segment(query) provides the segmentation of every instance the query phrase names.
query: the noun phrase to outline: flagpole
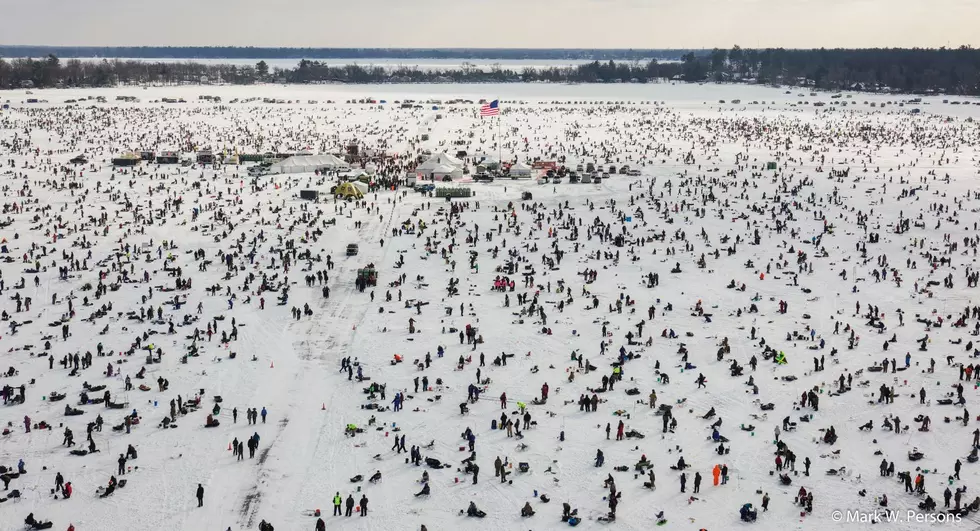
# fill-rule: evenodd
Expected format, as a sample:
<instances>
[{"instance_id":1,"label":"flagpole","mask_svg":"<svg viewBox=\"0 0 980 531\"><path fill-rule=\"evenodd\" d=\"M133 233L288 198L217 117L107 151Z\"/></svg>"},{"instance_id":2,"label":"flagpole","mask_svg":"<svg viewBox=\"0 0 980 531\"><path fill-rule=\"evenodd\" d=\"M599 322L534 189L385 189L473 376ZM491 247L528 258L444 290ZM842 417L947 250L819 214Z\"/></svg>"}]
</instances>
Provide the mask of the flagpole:
<instances>
[{"instance_id":1,"label":"flagpole","mask_svg":"<svg viewBox=\"0 0 980 531\"><path fill-rule=\"evenodd\" d=\"M498 174L502 169L502 149L500 137L500 121L501 117L499 113L499 105L498 103L497 125L498 125L497 129L498 145Z\"/></svg>"}]
</instances>

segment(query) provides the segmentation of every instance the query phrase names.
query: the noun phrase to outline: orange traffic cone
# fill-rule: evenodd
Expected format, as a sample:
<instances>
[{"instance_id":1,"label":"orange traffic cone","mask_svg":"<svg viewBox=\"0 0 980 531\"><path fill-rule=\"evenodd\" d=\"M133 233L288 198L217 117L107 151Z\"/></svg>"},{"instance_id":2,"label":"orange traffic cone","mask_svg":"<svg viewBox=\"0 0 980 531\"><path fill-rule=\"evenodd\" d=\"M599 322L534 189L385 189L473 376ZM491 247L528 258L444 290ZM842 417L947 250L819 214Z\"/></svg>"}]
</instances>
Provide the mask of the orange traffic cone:
<instances>
[{"instance_id":1,"label":"orange traffic cone","mask_svg":"<svg viewBox=\"0 0 980 531\"><path fill-rule=\"evenodd\" d=\"M232 444L233 443L229 442L228 449L228 451L232 451Z\"/></svg>"}]
</instances>

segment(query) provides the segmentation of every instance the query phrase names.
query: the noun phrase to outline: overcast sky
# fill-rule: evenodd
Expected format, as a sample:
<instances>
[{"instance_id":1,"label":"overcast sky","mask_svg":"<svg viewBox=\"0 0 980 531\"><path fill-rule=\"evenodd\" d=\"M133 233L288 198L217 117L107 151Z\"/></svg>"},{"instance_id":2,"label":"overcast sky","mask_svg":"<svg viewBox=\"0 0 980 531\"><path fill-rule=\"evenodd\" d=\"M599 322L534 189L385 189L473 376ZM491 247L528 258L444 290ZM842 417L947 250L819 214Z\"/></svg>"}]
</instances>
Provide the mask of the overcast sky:
<instances>
[{"instance_id":1,"label":"overcast sky","mask_svg":"<svg viewBox=\"0 0 980 531\"><path fill-rule=\"evenodd\" d=\"M310 47L440 47L649 48L776 47L929 47L971 45L980 48L980 0L342 0L172 0L156 3L137 0L0 0L0 44L129 46L140 45L208 45Z\"/></svg>"}]
</instances>

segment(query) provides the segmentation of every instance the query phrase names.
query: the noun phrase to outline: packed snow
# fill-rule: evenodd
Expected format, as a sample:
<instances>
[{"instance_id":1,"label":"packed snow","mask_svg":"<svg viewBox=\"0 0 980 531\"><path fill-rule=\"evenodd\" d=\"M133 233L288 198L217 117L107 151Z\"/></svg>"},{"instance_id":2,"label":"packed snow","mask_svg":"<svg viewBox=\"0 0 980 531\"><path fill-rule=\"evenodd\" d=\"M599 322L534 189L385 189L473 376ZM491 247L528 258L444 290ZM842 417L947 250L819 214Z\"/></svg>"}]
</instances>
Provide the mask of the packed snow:
<instances>
[{"instance_id":1,"label":"packed snow","mask_svg":"<svg viewBox=\"0 0 980 531\"><path fill-rule=\"evenodd\" d=\"M980 419L980 303L976 302L980 153L979 107L964 98L844 95L734 86L656 86L168 87L0 92L0 178L2 182L2 412L0 529L43 528L85 530L314 530L321 517L327 529L648 529L826 529L867 524L891 509L889 528L977 529ZM332 171L249 176L249 164L221 164L224 155L268 152L337 153L374 183L363 198L337 199L329 191L344 176ZM446 199L404 184L430 156L450 175L458 157L466 175L435 186L468 189L472 197ZM216 164L112 166L119 153L172 150L192 158L207 148L219 156ZM528 179L473 183L476 162L499 160L534 167ZM538 160L584 174L593 163L601 183L548 182ZM478 99L500 95L500 118L480 118ZM377 286L360 284L358 269L375 266ZM306 189L320 192L316 201L299 198Z\"/></svg>"}]
</instances>

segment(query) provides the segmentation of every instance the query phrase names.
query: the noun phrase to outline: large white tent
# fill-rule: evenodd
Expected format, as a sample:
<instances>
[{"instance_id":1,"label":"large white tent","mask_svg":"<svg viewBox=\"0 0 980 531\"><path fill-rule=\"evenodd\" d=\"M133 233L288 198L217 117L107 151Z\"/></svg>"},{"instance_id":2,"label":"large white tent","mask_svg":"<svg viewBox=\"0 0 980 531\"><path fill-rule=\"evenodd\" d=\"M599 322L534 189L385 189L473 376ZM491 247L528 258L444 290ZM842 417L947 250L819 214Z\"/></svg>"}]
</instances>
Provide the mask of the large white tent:
<instances>
[{"instance_id":1,"label":"large white tent","mask_svg":"<svg viewBox=\"0 0 980 531\"><path fill-rule=\"evenodd\" d=\"M510 167L510 175L516 177L525 177L529 178L531 176L532 168L526 164L519 161Z\"/></svg>"},{"instance_id":2,"label":"large white tent","mask_svg":"<svg viewBox=\"0 0 980 531\"><path fill-rule=\"evenodd\" d=\"M350 166L344 161L333 155L327 154L325 155L299 155L290 157L272 165L269 169L270 173L276 174L291 173L313 172L317 170L329 170L346 168Z\"/></svg>"},{"instance_id":3,"label":"large white tent","mask_svg":"<svg viewBox=\"0 0 980 531\"><path fill-rule=\"evenodd\" d=\"M440 164L430 171L430 175L437 181L443 181L448 177L449 179L456 180L461 179L463 175L462 169L449 164Z\"/></svg>"},{"instance_id":4,"label":"large white tent","mask_svg":"<svg viewBox=\"0 0 980 531\"><path fill-rule=\"evenodd\" d=\"M426 175L431 175L433 171L439 166L448 165L457 168L462 169L464 165L462 161L446 153L440 153L433 156L418 166L417 171Z\"/></svg>"}]
</instances>

